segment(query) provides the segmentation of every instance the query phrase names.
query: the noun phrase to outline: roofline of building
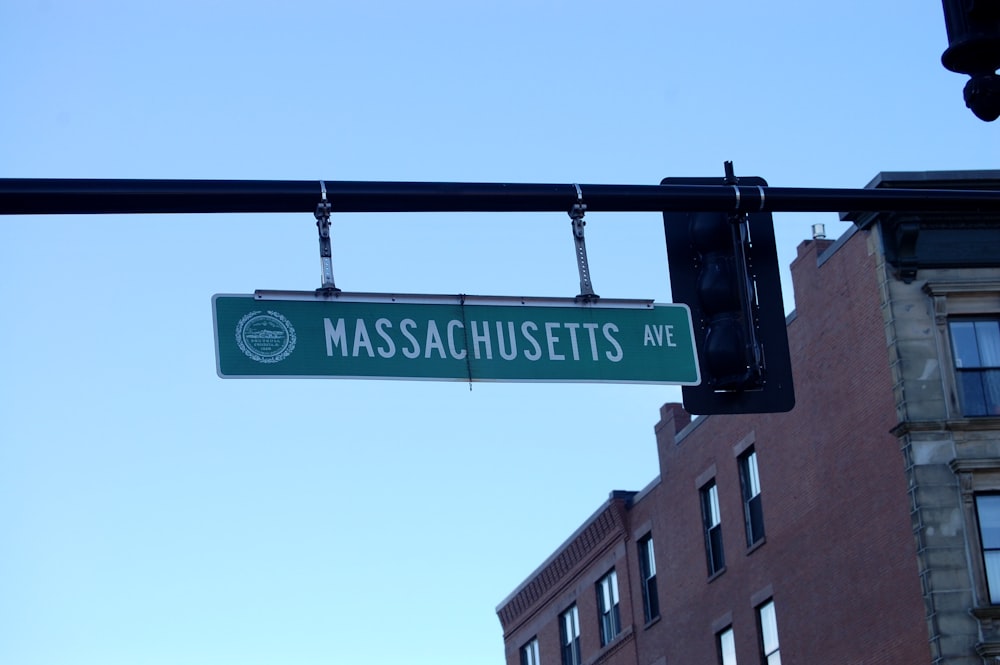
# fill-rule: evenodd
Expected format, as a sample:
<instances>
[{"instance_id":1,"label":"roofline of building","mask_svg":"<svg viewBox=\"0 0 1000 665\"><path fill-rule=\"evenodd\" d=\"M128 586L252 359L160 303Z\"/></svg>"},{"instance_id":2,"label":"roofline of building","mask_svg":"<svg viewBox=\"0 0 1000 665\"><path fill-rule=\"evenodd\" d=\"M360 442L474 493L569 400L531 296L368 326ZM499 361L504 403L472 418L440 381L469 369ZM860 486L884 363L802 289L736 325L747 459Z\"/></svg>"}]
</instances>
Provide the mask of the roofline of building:
<instances>
[{"instance_id":1,"label":"roofline of building","mask_svg":"<svg viewBox=\"0 0 1000 665\"><path fill-rule=\"evenodd\" d=\"M941 171L888 171L880 172L866 185L866 189L908 188L913 189L980 189L997 190L997 181L1000 181L1000 170L945 170ZM867 211L840 212L840 220L854 222L862 228L869 226L880 213Z\"/></svg>"},{"instance_id":2,"label":"roofline of building","mask_svg":"<svg viewBox=\"0 0 1000 665\"><path fill-rule=\"evenodd\" d=\"M661 477L658 473L647 485L632 496L628 504L629 507L633 506L644 498L653 489L661 483Z\"/></svg>"},{"instance_id":3,"label":"roofline of building","mask_svg":"<svg viewBox=\"0 0 1000 665\"><path fill-rule=\"evenodd\" d=\"M585 530L618 499L633 500L638 493L634 491L624 490L612 490L606 500L566 539L510 593L496 606L495 610L498 614L503 607L509 603L526 587L574 541Z\"/></svg>"},{"instance_id":4,"label":"roofline of building","mask_svg":"<svg viewBox=\"0 0 1000 665\"><path fill-rule=\"evenodd\" d=\"M912 187L920 189L941 187L966 187L977 184L986 185L993 185L989 189L994 189L996 181L1000 179L1000 170L991 169L981 170L951 170L929 171L881 171L865 187L866 189L900 187Z\"/></svg>"}]
</instances>

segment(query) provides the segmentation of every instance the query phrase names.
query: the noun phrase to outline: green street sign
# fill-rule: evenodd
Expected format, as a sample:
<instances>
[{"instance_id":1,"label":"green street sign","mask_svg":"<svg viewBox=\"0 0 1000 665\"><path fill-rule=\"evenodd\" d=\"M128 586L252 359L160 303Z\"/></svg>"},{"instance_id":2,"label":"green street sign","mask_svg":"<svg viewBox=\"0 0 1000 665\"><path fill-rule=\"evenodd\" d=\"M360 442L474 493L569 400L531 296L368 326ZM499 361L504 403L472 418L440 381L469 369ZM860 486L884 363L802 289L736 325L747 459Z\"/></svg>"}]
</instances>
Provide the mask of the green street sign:
<instances>
[{"instance_id":1,"label":"green street sign","mask_svg":"<svg viewBox=\"0 0 1000 665\"><path fill-rule=\"evenodd\" d=\"M258 291L255 295L215 295L213 301L217 370L221 378L312 377L528 382L593 382L699 384L700 378L689 309L683 304L660 305L650 301L602 299L587 303L569 299L343 293Z\"/></svg>"}]
</instances>

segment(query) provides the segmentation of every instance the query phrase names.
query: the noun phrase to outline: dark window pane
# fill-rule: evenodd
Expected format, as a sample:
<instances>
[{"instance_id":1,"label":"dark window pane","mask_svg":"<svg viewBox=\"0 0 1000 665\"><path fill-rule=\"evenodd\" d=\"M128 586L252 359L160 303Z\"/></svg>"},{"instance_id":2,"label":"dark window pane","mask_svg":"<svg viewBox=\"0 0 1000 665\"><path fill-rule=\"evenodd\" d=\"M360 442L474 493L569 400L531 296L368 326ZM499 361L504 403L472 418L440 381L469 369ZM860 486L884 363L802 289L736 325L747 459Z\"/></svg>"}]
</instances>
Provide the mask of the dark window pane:
<instances>
[{"instance_id":1,"label":"dark window pane","mask_svg":"<svg viewBox=\"0 0 1000 665\"><path fill-rule=\"evenodd\" d=\"M764 525L761 498L759 494L747 502L748 514L749 540L751 545L759 541L764 538Z\"/></svg>"},{"instance_id":2,"label":"dark window pane","mask_svg":"<svg viewBox=\"0 0 1000 665\"><path fill-rule=\"evenodd\" d=\"M717 572L725 566L724 559L721 527L717 525L709 530L710 568L711 573Z\"/></svg>"},{"instance_id":3,"label":"dark window pane","mask_svg":"<svg viewBox=\"0 0 1000 665\"><path fill-rule=\"evenodd\" d=\"M968 416L983 416L988 415L988 411L981 372L977 371L962 371L957 374L963 415Z\"/></svg>"},{"instance_id":4,"label":"dark window pane","mask_svg":"<svg viewBox=\"0 0 1000 665\"><path fill-rule=\"evenodd\" d=\"M617 635L619 631L619 625L620 619L618 606L616 605L606 613L602 614L601 621L601 646L604 646L611 642Z\"/></svg>"},{"instance_id":5,"label":"dark window pane","mask_svg":"<svg viewBox=\"0 0 1000 665\"><path fill-rule=\"evenodd\" d=\"M980 366L978 347L976 340L975 325L972 321L957 321L950 324L950 328L955 357L956 367L961 368L974 368Z\"/></svg>"},{"instance_id":6,"label":"dark window pane","mask_svg":"<svg viewBox=\"0 0 1000 665\"><path fill-rule=\"evenodd\" d=\"M645 588L646 596L646 620L647 622L659 616L660 612L658 602L658 594L656 584L656 576L654 575L646 580Z\"/></svg>"},{"instance_id":7,"label":"dark window pane","mask_svg":"<svg viewBox=\"0 0 1000 665\"><path fill-rule=\"evenodd\" d=\"M744 507L744 513L747 541L748 546L755 544L764 537L763 524L763 514L760 493L760 484L756 451L751 448L738 459Z\"/></svg>"},{"instance_id":8,"label":"dark window pane","mask_svg":"<svg viewBox=\"0 0 1000 665\"><path fill-rule=\"evenodd\" d=\"M641 578L643 582L642 587L644 611L644 618L647 623L653 619L659 616L658 595L656 580L655 558L652 537L647 536L639 541L638 548Z\"/></svg>"},{"instance_id":9,"label":"dark window pane","mask_svg":"<svg viewBox=\"0 0 1000 665\"><path fill-rule=\"evenodd\" d=\"M717 487L714 480L700 490L703 518L703 523L705 531L705 543L709 574L713 575L724 567L724 560L722 546L721 517Z\"/></svg>"},{"instance_id":10,"label":"dark window pane","mask_svg":"<svg viewBox=\"0 0 1000 665\"><path fill-rule=\"evenodd\" d=\"M1000 415L1000 370L985 370L981 372L984 398L986 409L988 415Z\"/></svg>"},{"instance_id":11,"label":"dark window pane","mask_svg":"<svg viewBox=\"0 0 1000 665\"><path fill-rule=\"evenodd\" d=\"M1000 551L988 551L984 553L984 562L986 570L988 587L990 595L990 603L995 605L1000 604Z\"/></svg>"}]
</instances>

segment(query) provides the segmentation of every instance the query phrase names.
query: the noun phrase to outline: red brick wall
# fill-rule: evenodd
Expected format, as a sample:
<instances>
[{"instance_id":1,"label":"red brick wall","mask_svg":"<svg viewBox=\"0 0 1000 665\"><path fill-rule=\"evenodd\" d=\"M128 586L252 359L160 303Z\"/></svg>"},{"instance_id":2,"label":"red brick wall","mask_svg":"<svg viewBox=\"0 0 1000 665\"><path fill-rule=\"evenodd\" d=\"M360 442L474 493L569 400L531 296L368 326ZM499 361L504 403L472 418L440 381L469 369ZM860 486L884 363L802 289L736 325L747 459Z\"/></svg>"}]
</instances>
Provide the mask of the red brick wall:
<instances>
[{"instance_id":1,"label":"red brick wall","mask_svg":"<svg viewBox=\"0 0 1000 665\"><path fill-rule=\"evenodd\" d=\"M687 428L678 444L673 433L687 424L689 416L676 405L664 405L656 432L661 477L631 502L612 500L608 508L615 524L589 540L587 534L602 523L599 513L499 610L510 665L518 665L518 648L534 634L539 637L542 664L560 663L558 614L575 600L580 609L583 659L589 665L655 665L717 662L714 631L732 622L739 663L759 663L755 605L771 596L775 603L782 662L815 665L928 663L930 659L902 455L892 429L896 422L875 262L868 250L868 233L857 232L817 265L817 255L833 245L828 240L804 242L792 267L797 309L788 329L797 403L789 414L702 417ZM747 548L735 445L752 441L757 452L766 541ZM719 491L727 569L710 579L707 572L698 484L712 469ZM624 635L609 648L600 649L594 623L597 612L593 583L613 565L618 570ZM654 540L661 618L645 626L635 540L651 531Z\"/></svg>"},{"instance_id":2,"label":"red brick wall","mask_svg":"<svg viewBox=\"0 0 1000 665\"><path fill-rule=\"evenodd\" d=\"M898 440L889 432L896 420L874 262L868 251L867 234L858 232L817 269L817 251L829 247L829 240L804 243L793 266L797 315L788 327L797 403L788 414L708 417L697 422L678 446L669 436L659 436L662 482L653 519L663 620L639 636L639 663L645 665L666 654L667 662L716 662L712 623L731 613L739 662L756 662L758 652L754 603L768 587L773 590L783 662L817 664L930 662L909 512L907 488ZM738 470L733 447L750 435L755 439L767 542L747 551ZM699 498L695 479L714 465L721 507L727 571L708 581Z\"/></svg>"}]
</instances>

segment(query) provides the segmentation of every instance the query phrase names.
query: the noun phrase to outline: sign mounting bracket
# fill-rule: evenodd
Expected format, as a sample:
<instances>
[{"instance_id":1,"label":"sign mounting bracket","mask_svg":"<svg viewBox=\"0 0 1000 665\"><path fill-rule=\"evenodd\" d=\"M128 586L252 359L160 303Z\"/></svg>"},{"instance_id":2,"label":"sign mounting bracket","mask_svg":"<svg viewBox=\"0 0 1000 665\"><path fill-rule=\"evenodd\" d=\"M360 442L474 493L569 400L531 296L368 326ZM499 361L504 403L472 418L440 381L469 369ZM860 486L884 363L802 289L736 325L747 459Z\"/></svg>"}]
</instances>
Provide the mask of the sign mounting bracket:
<instances>
[{"instance_id":1,"label":"sign mounting bracket","mask_svg":"<svg viewBox=\"0 0 1000 665\"><path fill-rule=\"evenodd\" d=\"M583 202L583 194L579 184L574 184L577 196L577 200L568 213L571 219L577 261L580 281L580 294L576 297L588 303L601 297L594 293L589 266L585 242L584 228L586 224L584 217L587 207Z\"/></svg>"},{"instance_id":2,"label":"sign mounting bracket","mask_svg":"<svg viewBox=\"0 0 1000 665\"><path fill-rule=\"evenodd\" d=\"M332 254L330 234L330 215L332 206L328 200L325 181L321 180L321 200L318 204L314 214L318 231L322 282L319 291L330 294L341 291L335 286L332 265Z\"/></svg>"}]
</instances>

